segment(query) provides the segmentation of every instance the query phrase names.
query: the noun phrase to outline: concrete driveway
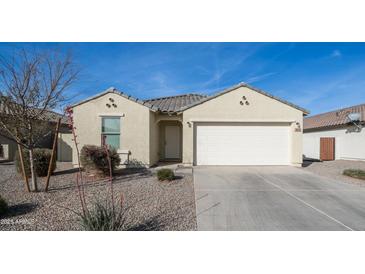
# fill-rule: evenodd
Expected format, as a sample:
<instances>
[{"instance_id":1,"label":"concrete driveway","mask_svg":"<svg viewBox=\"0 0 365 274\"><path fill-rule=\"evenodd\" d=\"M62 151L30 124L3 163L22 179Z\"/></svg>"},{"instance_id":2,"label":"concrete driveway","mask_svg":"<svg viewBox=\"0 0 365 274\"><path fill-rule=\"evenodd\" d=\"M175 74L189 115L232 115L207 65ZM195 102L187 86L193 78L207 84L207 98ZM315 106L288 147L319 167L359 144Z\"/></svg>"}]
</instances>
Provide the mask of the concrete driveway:
<instances>
[{"instance_id":1,"label":"concrete driveway","mask_svg":"<svg viewBox=\"0 0 365 274\"><path fill-rule=\"evenodd\" d=\"M328 178L319 176L296 167L275 166L277 167L194 167L194 181L198 230L365 230L365 188L341 182Z\"/></svg>"}]
</instances>

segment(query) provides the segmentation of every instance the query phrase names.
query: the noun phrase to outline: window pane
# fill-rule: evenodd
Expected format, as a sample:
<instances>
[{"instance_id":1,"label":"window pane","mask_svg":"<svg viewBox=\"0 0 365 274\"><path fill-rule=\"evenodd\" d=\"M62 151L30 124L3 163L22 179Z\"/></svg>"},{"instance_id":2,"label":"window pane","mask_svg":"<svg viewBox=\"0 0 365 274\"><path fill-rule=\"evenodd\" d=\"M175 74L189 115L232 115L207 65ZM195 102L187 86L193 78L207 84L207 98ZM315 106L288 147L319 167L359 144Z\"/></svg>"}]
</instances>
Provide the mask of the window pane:
<instances>
[{"instance_id":1,"label":"window pane","mask_svg":"<svg viewBox=\"0 0 365 274\"><path fill-rule=\"evenodd\" d=\"M110 117L106 118L102 118L102 133L120 133L120 118L114 117Z\"/></svg>"},{"instance_id":2,"label":"window pane","mask_svg":"<svg viewBox=\"0 0 365 274\"><path fill-rule=\"evenodd\" d=\"M118 134L104 134L105 137L106 135L106 141L105 139L106 144L111 146L112 147L116 149L119 149L120 147L120 135Z\"/></svg>"}]
</instances>

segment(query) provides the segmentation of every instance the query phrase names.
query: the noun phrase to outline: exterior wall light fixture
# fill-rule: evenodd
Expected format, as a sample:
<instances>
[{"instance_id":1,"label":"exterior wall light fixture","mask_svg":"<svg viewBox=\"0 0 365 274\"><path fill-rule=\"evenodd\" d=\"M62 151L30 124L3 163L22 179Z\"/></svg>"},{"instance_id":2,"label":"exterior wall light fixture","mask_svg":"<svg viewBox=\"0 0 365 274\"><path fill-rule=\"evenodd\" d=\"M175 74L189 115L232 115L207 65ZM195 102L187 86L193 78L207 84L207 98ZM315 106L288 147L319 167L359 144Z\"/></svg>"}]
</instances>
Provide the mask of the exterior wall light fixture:
<instances>
[{"instance_id":1,"label":"exterior wall light fixture","mask_svg":"<svg viewBox=\"0 0 365 274\"><path fill-rule=\"evenodd\" d=\"M301 132L301 124L299 122L295 122L295 132Z\"/></svg>"}]
</instances>

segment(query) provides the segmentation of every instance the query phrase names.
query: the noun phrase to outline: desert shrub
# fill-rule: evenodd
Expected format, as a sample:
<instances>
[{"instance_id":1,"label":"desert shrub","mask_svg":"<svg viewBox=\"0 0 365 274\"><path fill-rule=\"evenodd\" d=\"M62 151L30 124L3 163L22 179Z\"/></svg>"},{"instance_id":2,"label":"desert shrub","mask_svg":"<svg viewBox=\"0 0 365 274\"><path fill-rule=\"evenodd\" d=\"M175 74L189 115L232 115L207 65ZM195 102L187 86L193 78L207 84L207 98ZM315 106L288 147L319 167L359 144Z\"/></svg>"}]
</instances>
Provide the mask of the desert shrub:
<instances>
[{"instance_id":1,"label":"desert shrub","mask_svg":"<svg viewBox=\"0 0 365 274\"><path fill-rule=\"evenodd\" d=\"M42 177L47 176L49 164L51 159L52 149L36 148L33 151L34 162L35 172L37 176ZM28 177L32 176L31 175L30 170L29 153L28 150L24 149L23 150L23 155L24 161L25 171ZM15 161L16 167L17 172L21 174L22 172L21 164L19 156L19 153L16 153ZM56 157L54 157L54 160L52 164L52 173L56 168Z\"/></svg>"},{"instance_id":2,"label":"desert shrub","mask_svg":"<svg viewBox=\"0 0 365 274\"><path fill-rule=\"evenodd\" d=\"M361 179L365 180L365 172L364 170L356 169L347 169L343 171L343 175L349 176L354 178Z\"/></svg>"},{"instance_id":3,"label":"desert shrub","mask_svg":"<svg viewBox=\"0 0 365 274\"><path fill-rule=\"evenodd\" d=\"M101 203L100 201L93 203L92 210L88 210L84 213L77 214L79 218L79 223L82 229L88 231L147 231L160 230L165 227L165 223L157 216L152 216L145 219L141 219L136 222L132 219L130 214L128 214L128 210L133 210L134 206L130 206L126 207L123 203L116 203L113 209L111 201L107 199L105 203Z\"/></svg>"},{"instance_id":4,"label":"desert shrub","mask_svg":"<svg viewBox=\"0 0 365 274\"><path fill-rule=\"evenodd\" d=\"M128 161L128 165L127 163L128 168L144 169L146 169L146 165L143 162L136 159L131 159Z\"/></svg>"},{"instance_id":5,"label":"desert shrub","mask_svg":"<svg viewBox=\"0 0 365 274\"><path fill-rule=\"evenodd\" d=\"M171 181L173 180L175 176L173 170L165 168L163 169L161 169L157 171L157 174L158 180L162 181L166 180Z\"/></svg>"},{"instance_id":6,"label":"desert shrub","mask_svg":"<svg viewBox=\"0 0 365 274\"><path fill-rule=\"evenodd\" d=\"M8 206L5 200L0 196L0 217L5 214L8 210Z\"/></svg>"},{"instance_id":7,"label":"desert shrub","mask_svg":"<svg viewBox=\"0 0 365 274\"><path fill-rule=\"evenodd\" d=\"M85 170L85 171L101 175L109 175L109 165L108 156L106 151L104 147L92 145L86 145L81 149L80 158L81 164ZM112 172L114 172L116 168L120 165L121 160L116 150L112 148L113 149L109 149L109 153L111 162Z\"/></svg>"},{"instance_id":8,"label":"desert shrub","mask_svg":"<svg viewBox=\"0 0 365 274\"><path fill-rule=\"evenodd\" d=\"M103 203L99 202L96 202L92 209L80 215L80 222L83 229L89 231L110 231L129 230L126 221L126 214L129 209L122 206L113 208L110 202Z\"/></svg>"}]
</instances>

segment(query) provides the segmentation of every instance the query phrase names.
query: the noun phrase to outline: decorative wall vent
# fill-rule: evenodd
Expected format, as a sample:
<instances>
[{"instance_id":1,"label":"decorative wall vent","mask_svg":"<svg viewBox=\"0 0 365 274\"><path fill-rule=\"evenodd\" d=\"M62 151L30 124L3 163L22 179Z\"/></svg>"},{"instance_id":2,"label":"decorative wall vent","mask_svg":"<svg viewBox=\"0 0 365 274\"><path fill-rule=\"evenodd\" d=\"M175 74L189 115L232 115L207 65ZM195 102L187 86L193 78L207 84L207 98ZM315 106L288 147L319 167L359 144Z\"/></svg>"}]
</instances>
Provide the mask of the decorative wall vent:
<instances>
[{"instance_id":1,"label":"decorative wall vent","mask_svg":"<svg viewBox=\"0 0 365 274\"><path fill-rule=\"evenodd\" d=\"M248 106L250 104L245 96L242 96L242 100L240 102L241 107L242 106L247 105Z\"/></svg>"},{"instance_id":2,"label":"decorative wall vent","mask_svg":"<svg viewBox=\"0 0 365 274\"><path fill-rule=\"evenodd\" d=\"M117 108L117 105L113 102L116 101L112 98L108 98L111 103L110 105L110 103L106 103L106 105L109 109L112 105L114 108Z\"/></svg>"}]
</instances>

